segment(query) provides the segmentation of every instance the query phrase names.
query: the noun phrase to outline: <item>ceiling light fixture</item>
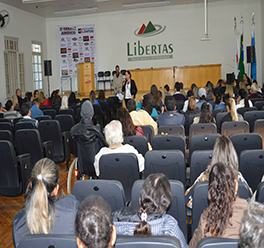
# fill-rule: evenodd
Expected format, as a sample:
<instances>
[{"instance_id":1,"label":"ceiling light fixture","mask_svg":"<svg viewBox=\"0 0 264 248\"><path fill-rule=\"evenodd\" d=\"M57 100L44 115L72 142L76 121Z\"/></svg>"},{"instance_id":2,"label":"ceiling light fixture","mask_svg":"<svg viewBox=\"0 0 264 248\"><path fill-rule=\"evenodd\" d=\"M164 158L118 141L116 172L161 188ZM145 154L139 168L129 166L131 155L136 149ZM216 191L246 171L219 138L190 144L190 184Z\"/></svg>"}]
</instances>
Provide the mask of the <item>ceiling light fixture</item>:
<instances>
[{"instance_id":1,"label":"ceiling light fixture","mask_svg":"<svg viewBox=\"0 0 264 248\"><path fill-rule=\"evenodd\" d=\"M54 15L58 15L71 14L82 12L86 12L97 11L98 9L98 7L90 7L92 8L77 9L72 10L58 11L54 12Z\"/></svg>"},{"instance_id":2,"label":"ceiling light fixture","mask_svg":"<svg viewBox=\"0 0 264 248\"><path fill-rule=\"evenodd\" d=\"M57 1L55 0L22 0L23 4L28 4L37 3L46 2Z\"/></svg>"},{"instance_id":3,"label":"ceiling light fixture","mask_svg":"<svg viewBox=\"0 0 264 248\"><path fill-rule=\"evenodd\" d=\"M122 8L127 9L131 8L146 7L165 5L171 4L170 3L170 1L158 1L156 2L144 2L140 3L124 4L123 3Z\"/></svg>"}]
</instances>

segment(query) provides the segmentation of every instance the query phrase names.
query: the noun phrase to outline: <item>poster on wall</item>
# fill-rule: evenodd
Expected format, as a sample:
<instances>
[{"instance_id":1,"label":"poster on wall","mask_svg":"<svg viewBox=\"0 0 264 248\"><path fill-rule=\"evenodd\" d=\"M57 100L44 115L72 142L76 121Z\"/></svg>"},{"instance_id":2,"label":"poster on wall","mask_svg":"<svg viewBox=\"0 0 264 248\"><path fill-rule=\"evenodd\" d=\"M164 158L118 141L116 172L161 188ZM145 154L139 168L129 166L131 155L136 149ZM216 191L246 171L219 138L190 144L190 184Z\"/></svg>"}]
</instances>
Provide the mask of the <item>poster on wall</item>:
<instances>
[{"instance_id":1,"label":"poster on wall","mask_svg":"<svg viewBox=\"0 0 264 248\"><path fill-rule=\"evenodd\" d=\"M61 67L61 76L70 76L73 74L77 73L77 69L78 63L90 62L94 62L94 70L96 74L96 53L95 36L95 32L94 25L78 25L76 26L59 26L60 34L60 45Z\"/></svg>"}]
</instances>

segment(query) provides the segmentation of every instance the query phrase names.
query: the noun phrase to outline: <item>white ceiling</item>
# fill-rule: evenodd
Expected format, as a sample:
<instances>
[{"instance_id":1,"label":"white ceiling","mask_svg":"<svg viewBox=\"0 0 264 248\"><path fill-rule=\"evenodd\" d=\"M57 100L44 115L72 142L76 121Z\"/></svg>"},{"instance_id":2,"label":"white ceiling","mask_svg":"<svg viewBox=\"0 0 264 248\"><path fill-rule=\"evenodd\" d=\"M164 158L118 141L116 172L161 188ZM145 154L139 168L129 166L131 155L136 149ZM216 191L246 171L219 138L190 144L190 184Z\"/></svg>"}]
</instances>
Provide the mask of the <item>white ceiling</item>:
<instances>
[{"instance_id":1,"label":"white ceiling","mask_svg":"<svg viewBox=\"0 0 264 248\"><path fill-rule=\"evenodd\" d=\"M98 10L95 12L105 12L122 10L122 4L126 4L161 1L159 0L142 0L144 1L136 0L50 0L45 2L33 3L29 3L25 4L20 0L0 0L0 2L7 4L12 6L35 14L46 18L55 17L54 12L59 11L64 11L80 9L84 9L94 7L98 7ZM170 5L188 4L197 3L201 3L205 0L170 0ZM209 0L209 2L222 1L224 0ZM82 13L74 13L77 15ZM69 15L74 15L74 14L66 14ZM87 12L88 14L91 12Z\"/></svg>"}]
</instances>

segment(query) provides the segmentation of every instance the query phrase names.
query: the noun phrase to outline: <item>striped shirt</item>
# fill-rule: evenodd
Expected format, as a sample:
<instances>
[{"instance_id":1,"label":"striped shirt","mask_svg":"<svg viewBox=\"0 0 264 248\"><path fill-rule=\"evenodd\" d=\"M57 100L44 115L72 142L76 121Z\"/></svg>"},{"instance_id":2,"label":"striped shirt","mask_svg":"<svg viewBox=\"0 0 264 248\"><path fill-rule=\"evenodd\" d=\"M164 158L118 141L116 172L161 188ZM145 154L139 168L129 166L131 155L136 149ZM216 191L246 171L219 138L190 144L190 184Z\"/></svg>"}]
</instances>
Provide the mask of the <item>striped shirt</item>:
<instances>
[{"instance_id":1,"label":"striped shirt","mask_svg":"<svg viewBox=\"0 0 264 248\"><path fill-rule=\"evenodd\" d=\"M150 225L151 229L151 234L154 236L164 235L173 236L177 238L180 242L182 248L188 248L185 238L183 234L178 225L178 222L172 216L167 214L163 214L162 217L157 219L146 222ZM134 233L135 228L138 223L134 222L114 222L116 229L117 234L122 235L128 235L132 236Z\"/></svg>"}]
</instances>

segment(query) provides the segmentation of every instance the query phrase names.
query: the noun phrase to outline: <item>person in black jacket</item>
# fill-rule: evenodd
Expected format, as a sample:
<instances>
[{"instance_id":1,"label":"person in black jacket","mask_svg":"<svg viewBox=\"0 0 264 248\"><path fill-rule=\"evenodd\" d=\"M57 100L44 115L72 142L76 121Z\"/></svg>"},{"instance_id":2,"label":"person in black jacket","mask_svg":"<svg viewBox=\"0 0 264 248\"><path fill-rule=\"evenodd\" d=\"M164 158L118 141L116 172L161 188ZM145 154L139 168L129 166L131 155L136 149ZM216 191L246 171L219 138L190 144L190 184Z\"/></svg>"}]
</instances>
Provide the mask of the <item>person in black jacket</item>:
<instances>
[{"instance_id":1,"label":"person in black jacket","mask_svg":"<svg viewBox=\"0 0 264 248\"><path fill-rule=\"evenodd\" d=\"M131 75L130 71L126 71L125 75L126 77L127 78L123 80L123 83L122 92L126 92L124 93L124 97L126 105L127 107L127 102L131 99L135 99L135 97L137 93L137 88L134 80L132 78L131 80Z\"/></svg>"},{"instance_id":2,"label":"person in black jacket","mask_svg":"<svg viewBox=\"0 0 264 248\"><path fill-rule=\"evenodd\" d=\"M90 177L96 178L94 166L94 161L95 155L99 152L102 147L106 147L108 146L104 140L101 134L100 127L97 123L96 127L93 123L92 119L94 115L94 111L93 106L90 101L87 100L82 104L81 113L82 118L80 122L72 127L70 132L75 146L77 149L78 164L79 178L84 174Z\"/></svg>"}]
</instances>

